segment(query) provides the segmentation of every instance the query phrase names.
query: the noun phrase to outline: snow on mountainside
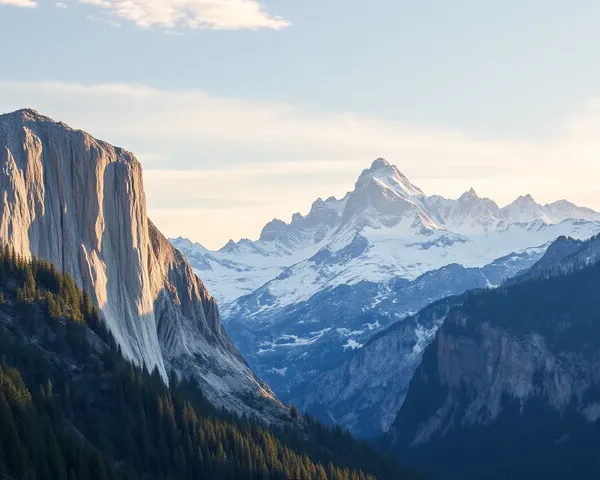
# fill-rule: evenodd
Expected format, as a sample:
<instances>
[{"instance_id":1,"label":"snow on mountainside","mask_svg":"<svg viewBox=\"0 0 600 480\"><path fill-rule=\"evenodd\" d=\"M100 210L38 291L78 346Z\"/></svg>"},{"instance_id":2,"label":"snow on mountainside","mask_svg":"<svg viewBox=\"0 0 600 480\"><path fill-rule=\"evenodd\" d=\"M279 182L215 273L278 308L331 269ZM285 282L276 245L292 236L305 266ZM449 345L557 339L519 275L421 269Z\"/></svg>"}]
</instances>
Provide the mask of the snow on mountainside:
<instances>
[{"instance_id":1,"label":"snow on mountainside","mask_svg":"<svg viewBox=\"0 0 600 480\"><path fill-rule=\"evenodd\" d=\"M186 255L195 271L201 276L215 298L223 305L251 292L283 272L286 268L311 256L329 241L333 232L338 225L346 203L346 198L339 200L332 197L325 200L319 199L315 201L309 213L305 216L295 213L290 224L275 219L264 227L259 240L255 242L245 239L235 243L231 241L218 251L208 251L201 245L181 237L171 240L172 244Z\"/></svg>"},{"instance_id":2,"label":"snow on mountainside","mask_svg":"<svg viewBox=\"0 0 600 480\"><path fill-rule=\"evenodd\" d=\"M132 154L30 110L23 110L0 116L0 189L3 194L0 204L0 243L12 245L19 254L43 258L70 274L80 286L86 289L100 309L103 318L127 358L152 370L156 367L166 380L168 373L195 378L208 398L216 404L237 411L270 419L283 410L270 389L252 372L223 329L217 305L181 253L169 243L147 217L141 166Z\"/></svg>"},{"instance_id":3,"label":"snow on mountainside","mask_svg":"<svg viewBox=\"0 0 600 480\"><path fill-rule=\"evenodd\" d=\"M520 197L502 209L493 200L479 197L473 188L455 200L435 195L427 196L395 167L383 159L378 159L360 175L354 190L341 199L318 199L306 216L296 213L289 224L276 219L266 225L257 241L244 239L236 243L231 241L218 251L210 251L181 237L170 241L185 254L223 307L248 294L283 274L286 286L279 286L276 280L271 285L279 306L303 300L322 289L364 280L378 282L398 276L413 279L427 271L455 262L470 267L482 266L501 256L533 246L545 244L563 234L585 239L596 232L600 214L564 200L545 205L538 205L530 195Z\"/></svg>"},{"instance_id":4,"label":"snow on mountainside","mask_svg":"<svg viewBox=\"0 0 600 480\"><path fill-rule=\"evenodd\" d=\"M264 298L266 291L271 301L261 303L260 311L244 312L252 315L304 301L323 289L366 281L379 283L398 277L412 280L426 272L454 263L469 267L481 267L499 257L531 247L546 244L562 234L584 239L598 232L599 226L600 215L582 209L582 216L589 220L578 220L577 210L570 211L575 217L554 224L545 207L536 204L530 196L522 197L504 209L500 209L492 200L479 197L472 189L456 200L426 196L392 165L381 158L361 174L354 191L347 195L343 214L326 245L312 244L313 248L322 246L315 254L293 265L261 287L259 291ZM226 310L231 314L237 314L242 298ZM557 211L553 217L561 218Z\"/></svg>"},{"instance_id":5,"label":"snow on mountainside","mask_svg":"<svg viewBox=\"0 0 600 480\"><path fill-rule=\"evenodd\" d=\"M434 300L472 288L492 287L532 265L538 260L552 241L562 235L583 239L600 232L600 214L562 200L548 205L538 205L530 195L521 197L503 209L490 199L481 197L472 189L455 199L427 195L385 159L378 159L360 174L354 189L342 199L317 200L306 217L296 213L289 224L275 219L265 227L259 241L230 242L217 252L194 251L183 239L173 241L191 260L219 301L227 330L250 364L281 394L286 394L300 383L314 377L362 346L376 332Z\"/></svg>"},{"instance_id":6,"label":"snow on mountainside","mask_svg":"<svg viewBox=\"0 0 600 480\"><path fill-rule=\"evenodd\" d=\"M466 268L457 264L448 265L436 270L430 271L411 281L398 277L383 283L362 282L352 285L342 285L318 293L308 300L275 311L257 315L252 323L245 321L243 315L230 317L226 326L233 340L245 354L247 359L278 393L300 405L307 404L302 395L311 393L318 396L320 383L310 383L307 388L304 384L323 371L336 366L341 361L352 356L354 351L360 349L377 332L413 313L439 298L461 294L468 290L486 288L491 285L497 285L507 278L534 264L543 254L544 248L534 248L521 253L506 256L482 268ZM249 304L245 307L250 311L260 309L260 305ZM260 295L248 297L249 302L261 301ZM354 424L344 425L349 428L359 427Z\"/></svg>"}]
</instances>

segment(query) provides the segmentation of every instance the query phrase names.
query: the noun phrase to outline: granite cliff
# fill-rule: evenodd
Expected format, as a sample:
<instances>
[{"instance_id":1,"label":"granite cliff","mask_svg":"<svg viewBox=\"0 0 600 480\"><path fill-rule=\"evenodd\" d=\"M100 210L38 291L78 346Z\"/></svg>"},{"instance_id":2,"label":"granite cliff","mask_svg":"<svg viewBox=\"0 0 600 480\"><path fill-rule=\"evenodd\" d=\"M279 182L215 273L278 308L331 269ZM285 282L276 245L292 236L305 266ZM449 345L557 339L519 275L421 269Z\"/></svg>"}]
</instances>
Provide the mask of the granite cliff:
<instances>
[{"instance_id":1,"label":"granite cliff","mask_svg":"<svg viewBox=\"0 0 600 480\"><path fill-rule=\"evenodd\" d=\"M257 378L228 338L221 324L218 306L180 252L174 249L147 217L141 165L131 153L98 140L88 134L47 118L32 110L22 110L0 117L0 242L13 245L17 252L25 256L35 255L49 261L72 276L79 285L90 292L126 357L150 370L157 368L165 380L171 372L197 378L208 398L218 405L249 414L257 413L257 409L279 411L280 406L268 386Z\"/></svg>"}]
</instances>

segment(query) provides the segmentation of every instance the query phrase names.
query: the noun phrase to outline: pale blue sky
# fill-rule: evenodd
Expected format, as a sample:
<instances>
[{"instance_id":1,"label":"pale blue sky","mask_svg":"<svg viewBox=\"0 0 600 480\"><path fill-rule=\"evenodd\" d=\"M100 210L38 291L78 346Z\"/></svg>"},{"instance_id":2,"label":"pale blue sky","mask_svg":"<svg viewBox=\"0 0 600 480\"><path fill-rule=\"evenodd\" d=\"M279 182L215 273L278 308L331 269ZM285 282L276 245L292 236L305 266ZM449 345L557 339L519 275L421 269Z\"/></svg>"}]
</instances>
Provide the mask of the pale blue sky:
<instances>
[{"instance_id":1,"label":"pale blue sky","mask_svg":"<svg viewBox=\"0 0 600 480\"><path fill-rule=\"evenodd\" d=\"M600 194L596 186L599 121L600 75L600 1L569 2L554 0L460 1L344 0L266 0L261 11L251 0L234 0L226 10L206 13L203 0L187 0L189 10L171 25L164 13L173 0L147 0L138 11L113 11L121 0L64 0L64 9L52 1L37 0L37 9L12 5L36 0L0 0L0 43L3 47L0 71L0 112L27 105L131 150L145 163L150 213L168 235L185 234L214 247L230 238L255 237L264 223L275 215L288 219L294 211L306 211L316 196L340 195L350 188L358 173L376 157L385 156L428 192L455 196L470 187L503 203L528 190L542 201L565 197L600 209ZM183 189L180 170L192 170ZM189 26L192 21L207 22L209 29Z\"/></svg>"}]
</instances>

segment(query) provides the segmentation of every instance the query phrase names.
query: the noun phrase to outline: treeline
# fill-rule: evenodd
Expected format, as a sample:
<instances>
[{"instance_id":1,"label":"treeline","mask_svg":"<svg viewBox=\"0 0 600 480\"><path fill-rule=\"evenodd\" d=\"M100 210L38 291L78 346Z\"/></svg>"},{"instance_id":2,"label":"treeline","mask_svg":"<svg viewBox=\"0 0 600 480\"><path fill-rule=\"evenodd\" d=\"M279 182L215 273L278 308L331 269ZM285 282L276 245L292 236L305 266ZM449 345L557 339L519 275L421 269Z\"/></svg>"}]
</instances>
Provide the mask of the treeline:
<instances>
[{"instance_id":1,"label":"treeline","mask_svg":"<svg viewBox=\"0 0 600 480\"><path fill-rule=\"evenodd\" d=\"M2 360L0 379L0 478L53 479L174 479L314 479L353 480L410 478L392 460L378 454L340 429L330 429L308 417L295 419L281 427L271 427L215 409L202 395L200 387L194 381L172 378L167 388L157 370L150 372L125 360L112 336L102 323L98 310L87 293L79 289L72 278L40 259L26 260L7 247L0 249L0 353Z\"/></svg>"},{"instance_id":2,"label":"treeline","mask_svg":"<svg viewBox=\"0 0 600 480\"><path fill-rule=\"evenodd\" d=\"M0 479L66 479L70 480L83 479L113 479L126 478L117 474L111 462L96 449L86 445L64 425L57 424L49 414L45 402L50 400L44 388L40 389L40 395L34 404L30 392L24 383L19 370L4 364L0 367Z\"/></svg>"}]
</instances>

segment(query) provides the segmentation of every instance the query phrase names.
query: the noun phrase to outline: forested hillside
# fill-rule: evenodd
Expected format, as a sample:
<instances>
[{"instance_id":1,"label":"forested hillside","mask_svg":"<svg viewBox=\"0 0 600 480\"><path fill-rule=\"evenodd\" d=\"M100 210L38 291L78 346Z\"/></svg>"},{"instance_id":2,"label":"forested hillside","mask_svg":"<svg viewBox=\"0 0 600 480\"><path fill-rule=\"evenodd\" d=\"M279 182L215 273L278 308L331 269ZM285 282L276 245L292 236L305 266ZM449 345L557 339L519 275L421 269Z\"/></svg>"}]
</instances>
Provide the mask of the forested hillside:
<instances>
[{"instance_id":1,"label":"forested hillside","mask_svg":"<svg viewBox=\"0 0 600 480\"><path fill-rule=\"evenodd\" d=\"M469 479L544 478L600 478L600 465L597 460L597 447L600 437L600 262L585 266L581 265L564 275L549 276L545 273L524 282L491 290L468 293L463 303L450 311L432 344L425 351L422 362L412 379L406 399L385 441L396 451L402 461L443 478Z\"/></svg>"},{"instance_id":2,"label":"forested hillside","mask_svg":"<svg viewBox=\"0 0 600 480\"><path fill-rule=\"evenodd\" d=\"M389 479L412 478L399 469L393 460L381 456L340 429L330 429L308 417L301 418L292 407L293 424L282 420L280 425L268 427L250 419L242 419L215 409L203 396L198 386L193 381L171 378L169 387L165 386L157 370L149 372L125 360L112 336L103 325L97 308L71 278L44 261L20 259L9 247L0 248L0 354L2 358L0 373L0 477L20 479L199 479Z\"/></svg>"}]
</instances>

